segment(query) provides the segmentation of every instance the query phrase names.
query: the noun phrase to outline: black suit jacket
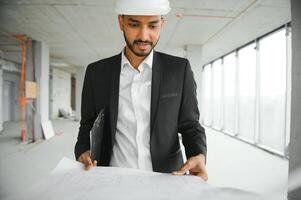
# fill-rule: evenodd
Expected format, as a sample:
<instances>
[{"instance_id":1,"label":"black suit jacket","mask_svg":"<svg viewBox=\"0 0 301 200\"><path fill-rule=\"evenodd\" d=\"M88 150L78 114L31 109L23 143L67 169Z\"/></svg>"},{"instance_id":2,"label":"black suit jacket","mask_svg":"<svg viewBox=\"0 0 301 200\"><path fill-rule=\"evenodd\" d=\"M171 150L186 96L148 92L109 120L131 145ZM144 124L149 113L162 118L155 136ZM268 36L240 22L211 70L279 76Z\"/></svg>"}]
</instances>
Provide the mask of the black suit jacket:
<instances>
[{"instance_id":1,"label":"black suit jacket","mask_svg":"<svg viewBox=\"0 0 301 200\"><path fill-rule=\"evenodd\" d=\"M150 144L150 150L153 168L153 171L160 172L171 172L180 168L183 163L182 155L179 142L178 133L181 133L184 146L187 158L200 154L206 155L206 138L204 129L199 122L199 113L197 105L196 90L196 86L191 68L187 59L173 56L154 51L153 57L151 99ZM115 138L118 110L119 90L119 83L121 64L121 54L92 63L87 67L84 82L82 93L81 119L77 143L75 146L75 152L76 160L84 152L90 149L90 141L89 137L91 129L99 111L105 107L105 124L100 163L97 164L105 167L109 165L113 146Z\"/></svg>"}]
</instances>

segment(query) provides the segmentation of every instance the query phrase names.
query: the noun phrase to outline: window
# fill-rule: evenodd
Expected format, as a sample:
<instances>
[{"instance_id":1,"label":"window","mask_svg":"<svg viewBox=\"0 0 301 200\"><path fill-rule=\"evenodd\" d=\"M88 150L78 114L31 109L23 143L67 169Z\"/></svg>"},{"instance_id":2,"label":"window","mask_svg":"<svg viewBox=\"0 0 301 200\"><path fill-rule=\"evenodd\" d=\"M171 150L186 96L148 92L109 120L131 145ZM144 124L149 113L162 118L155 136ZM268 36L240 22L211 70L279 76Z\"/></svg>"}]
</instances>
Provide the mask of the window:
<instances>
[{"instance_id":1,"label":"window","mask_svg":"<svg viewBox=\"0 0 301 200\"><path fill-rule=\"evenodd\" d=\"M235 105L236 95L236 60L235 53L232 53L225 57L224 58L223 62L224 80L224 95L223 99L224 105L223 109L224 111L224 125L223 129L228 132L230 133L234 133L235 131L235 123L236 109Z\"/></svg>"},{"instance_id":2,"label":"window","mask_svg":"<svg viewBox=\"0 0 301 200\"><path fill-rule=\"evenodd\" d=\"M289 24L288 24L262 37L258 38L254 41L243 47L235 50L236 51L216 60L211 64L205 65L203 72L203 91L202 102L203 124L207 125L250 143L282 156L286 155L286 148L289 143L290 120L291 64L291 36Z\"/></svg>"},{"instance_id":3,"label":"window","mask_svg":"<svg viewBox=\"0 0 301 200\"><path fill-rule=\"evenodd\" d=\"M240 136L249 140L254 140L255 128L255 98L256 92L255 88L256 84L256 56L255 43L247 46L243 48L238 51L239 72L238 75L239 79L238 83L239 87L238 92L238 108L239 112L238 116L238 131Z\"/></svg>"},{"instance_id":4,"label":"window","mask_svg":"<svg viewBox=\"0 0 301 200\"><path fill-rule=\"evenodd\" d=\"M259 45L259 51L260 55L259 59L260 63L260 79L259 77L260 85L260 103L259 108L260 117L259 142L276 150L283 151L284 144L285 128L285 117L286 81L286 41L285 30L283 29L279 31L260 40Z\"/></svg>"},{"instance_id":5,"label":"window","mask_svg":"<svg viewBox=\"0 0 301 200\"><path fill-rule=\"evenodd\" d=\"M213 94L212 98L213 106L213 126L218 129L220 129L222 125L221 122L221 117L222 95L222 66L221 59L220 59L212 63L213 77Z\"/></svg>"}]
</instances>

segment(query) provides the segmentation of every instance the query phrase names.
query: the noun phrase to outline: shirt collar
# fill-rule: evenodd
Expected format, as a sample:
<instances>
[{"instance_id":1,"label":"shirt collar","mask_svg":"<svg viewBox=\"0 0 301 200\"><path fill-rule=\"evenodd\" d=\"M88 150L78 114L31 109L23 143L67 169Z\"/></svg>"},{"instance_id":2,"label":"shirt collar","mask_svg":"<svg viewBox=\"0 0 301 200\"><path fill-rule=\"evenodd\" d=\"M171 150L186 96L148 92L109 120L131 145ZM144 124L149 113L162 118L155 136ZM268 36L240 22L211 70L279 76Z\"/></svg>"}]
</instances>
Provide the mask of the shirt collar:
<instances>
[{"instance_id":1,"label":"shirt collar","mask_svg":"<svg viewBox=\"0 0 301 200\"><path fill-rule=\"evenodd\" d=\"M145 64L151 69L152 69L153 59L153 51L152 49L148 56L144 59L140 65L140 66L144 64ZM131 65L129 61L125 55L124 53L124 49L123 49L121 57L121 64L122 70L127 63L130 67Z\"/></svg>"}]
</instances>

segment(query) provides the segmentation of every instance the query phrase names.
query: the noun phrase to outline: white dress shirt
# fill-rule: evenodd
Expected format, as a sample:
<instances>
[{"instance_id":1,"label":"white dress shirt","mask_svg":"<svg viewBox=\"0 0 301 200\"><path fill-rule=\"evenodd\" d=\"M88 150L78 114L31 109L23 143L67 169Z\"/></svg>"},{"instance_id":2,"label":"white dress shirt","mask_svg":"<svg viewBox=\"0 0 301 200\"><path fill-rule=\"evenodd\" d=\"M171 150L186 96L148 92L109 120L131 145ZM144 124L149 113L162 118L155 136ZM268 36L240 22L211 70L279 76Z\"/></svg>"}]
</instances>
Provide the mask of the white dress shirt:
<instances>
[{"instance_id":1,"label":"white dress shirt","mask_svg":"<svg viewBox=\"0 0 301 200\"><path fill-rule=\"evenodd\" d=\"M150 152L150 112L151 90L152 69L153 57L153 51L150 53L139 66L137 70L132 66L122 51L120 79L119 92L119 101L118 110L117 127L110 164L112 166L134 168L151 171L153 170Z\"/></svg>"}]
</instances>

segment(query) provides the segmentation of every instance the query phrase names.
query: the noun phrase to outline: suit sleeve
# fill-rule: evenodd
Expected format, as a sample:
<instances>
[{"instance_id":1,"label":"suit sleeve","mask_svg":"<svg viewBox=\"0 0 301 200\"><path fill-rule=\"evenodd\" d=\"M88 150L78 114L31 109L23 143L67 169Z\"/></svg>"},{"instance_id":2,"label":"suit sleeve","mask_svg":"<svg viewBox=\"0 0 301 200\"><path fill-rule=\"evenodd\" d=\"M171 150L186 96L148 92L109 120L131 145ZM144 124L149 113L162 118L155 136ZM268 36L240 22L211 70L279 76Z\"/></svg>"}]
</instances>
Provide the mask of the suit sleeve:
<instances>
[{"instance_id":1,"label":"suit sleeve","mask_svg":"<svg viewBox=\"0 0 301 200\"><path fill-rule=\"evenodd\" d=\"M206 137L204 128L200 125L199 120L199 114L197 98L196 91L196 85L190 65L189 61L187 59L186 62L184 81L182 93L182 100L180 108L178 126L178 130L180 134L181 132L183 145L184 145L187 158L200 154L206 156L207 152Z\"/></svg>"},{"instance_id":2,"label":"suit sleeve","mask_svg":"<svg viewBox=\"0 0 301 200\"><path fill-rule=\"evenodd\" d=\"M79 131L76 144L75 143L75 148L74 152L77 161L81 154L90 149L90 131L93 126L94 121L96 118L96 113L94 99L93 100L92 83L91 85L92 80L91 78L92 70L91 65L89 65L86 70L83 87L82 91L81 102L81 118Z\"/></svg>"}]
</instances>

